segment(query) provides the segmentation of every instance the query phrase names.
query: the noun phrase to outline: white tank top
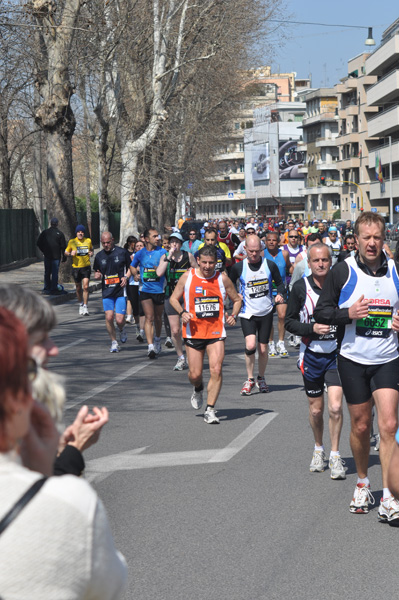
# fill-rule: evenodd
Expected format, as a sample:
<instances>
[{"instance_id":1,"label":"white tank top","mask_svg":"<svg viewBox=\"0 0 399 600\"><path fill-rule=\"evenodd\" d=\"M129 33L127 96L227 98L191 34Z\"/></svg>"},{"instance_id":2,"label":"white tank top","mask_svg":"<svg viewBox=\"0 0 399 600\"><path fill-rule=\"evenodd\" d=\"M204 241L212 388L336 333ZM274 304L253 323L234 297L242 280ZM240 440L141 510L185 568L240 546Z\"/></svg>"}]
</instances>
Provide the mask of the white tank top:
<instances>
[{"instance_id":1,"label":"white tank top","mask_svg":"<svg viewBox=\"0 0 399 600\"><path fill-rule=\"evenodd\" d=\"M327 238L325 242L327 246L331 247L332 253L332 265L334 265L337 263L339 255L341 251L341 245L339 240L337 238L337 241L333 243L330 239L331 238Z\"/></svg>"},{"instance_id":2,"label":"white tank top","mask_svg":"<svg viewBox=\"0 0 399 600\"><path fill-rule=\"evenodd\" d=\"M252 316L264 316L270 313L273 309L272 292L272 277L266 259L262 260L260 268L256 271L252 271L248 265L248 259L244 259L242 273L240 277L240 292L243 297L242 307L239 316L248 319Z\"/></svg>"},{"instance_id":3,"label":"white tank top","mask_svg":"<svg viewBox=\"0 0 399 600\"><path fill-rule=\"evenodd\" d=\"M307 348L313 352L329 354L337 349L337 327L332 325L331 324L329 333L321 335L314 333L310 336L306 336L302 337L300 349L300 356ZM300 313L300 319L302 323L314 323L313 315L314 309L320 296L313 290L307 278L304 279L306 288L306 299Z\"/></svg>"},{"instance_id":4,"label":"white tank top","mask_svg":"<svg viewBox=\"0 0 399 600\"><path fill-rule=\"evenodd\" d=\"M397 333L392 330L392 315L399 309L399 280L394 261L388 259L388 270L385 276L373 277L364 273L358 266L354 257L349 257L345 260L349 268L349 276L342 289L338 303L339 308L350 308L362 295L369 300L368 317L364 319L353 320L351 324L345 326L345 331L340 350L341 355L355 362L365 364L382 364L393 360L398 357L398 340Z\"/></svg>"}]
</instances>

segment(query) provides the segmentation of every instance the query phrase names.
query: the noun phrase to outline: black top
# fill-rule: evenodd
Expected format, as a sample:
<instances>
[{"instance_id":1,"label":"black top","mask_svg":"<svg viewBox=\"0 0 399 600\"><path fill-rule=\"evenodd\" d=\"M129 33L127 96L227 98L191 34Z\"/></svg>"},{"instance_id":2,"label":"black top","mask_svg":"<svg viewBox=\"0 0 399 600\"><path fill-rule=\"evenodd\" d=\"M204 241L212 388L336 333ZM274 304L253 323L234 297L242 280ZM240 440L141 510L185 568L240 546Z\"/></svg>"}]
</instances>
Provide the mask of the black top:
<instances>
[{"instance_id":1,"label":"black top","mask_svg":"<svg viewBox=\"0 0 399 600\"><path fill-rule=\"evenodd\" d=\"M103 298L114 297L112 298L123 296L124 292L124 288L120 286L121 280L129 270L131 262L130 254L127 250L117 246L115 246L110 252L103 250L98 253L95 258L93 268L94 271L100 271L103 276L102 279L102 292Z\"/></svg>"},{"instance_id":2,"label":"black top","mask_svg":"<svg viewBox=\"0 0 399 600\"><path fill-rule=\"evenodd\" d=\"M268 267L272 276L272 279L276 285L277 293L283 296L284 300L286 297L286 292L285 287L280 274L277 264L270 260L266 259ZM232 265L230 272L230 278L234 285L242 274L243 268L243 261L241 261ZM260 259L257 263L248 263L248 268L254 272L258 271L264 259Z\"/></svg>"},{"instance_id":3,"label":"black top","mask_svg":"<svg viewBox=\"0 0 399 600\"><path fill-rule=\"evenodd\" d=\"M45 258L53 260L59 260L63 257L66 246L66 242L64 234L56 227L49 227L51 228L42 231L37 241L37 245L45 257Z\"/></svg>"},{"instance_id":4,"label":"black top","mask_svg":"<svg viewBox=\"0 0 399 600\"><path fill-rule=\"evenodd\" d=\"M166 297L170 297L172 294L175 288L179 278L184 274L182 273L176 273L176 269L181 270L183 269L188 270L191 266L188 252L183 250L182 253L182 259L178 262L172 259L170 259L166 272L166 276L167 286L165 292Z\"/></svg>"},{"instance_id":5,"label":"black top","mask_svg":"<svg viewBox=\"0 0 399 600\"><path fill-rule=\"evenodd\" d=\"M306 297L306 287L305 278L302 278L295 282L289 296L285 320L285 327L289 333L297 336L306 337L313 335L313 323L304 323L300 322L300 313L305 303ZM307 279L313 291L320 297L321 288L317 286L311 274Z\"/></svg>"},{"instance_id":6,"label":"black top","mask_svg":"<svg viewBox=\"0 0 399 600\"><path fill-rule=\"evenodd\" d=\"M85 467L85 464L82 453L75 447L67 444L65 448L55 460L53 470L54 475L58 476L68 474L79 476L81 475Z\"/></svg>"}]
</instances>

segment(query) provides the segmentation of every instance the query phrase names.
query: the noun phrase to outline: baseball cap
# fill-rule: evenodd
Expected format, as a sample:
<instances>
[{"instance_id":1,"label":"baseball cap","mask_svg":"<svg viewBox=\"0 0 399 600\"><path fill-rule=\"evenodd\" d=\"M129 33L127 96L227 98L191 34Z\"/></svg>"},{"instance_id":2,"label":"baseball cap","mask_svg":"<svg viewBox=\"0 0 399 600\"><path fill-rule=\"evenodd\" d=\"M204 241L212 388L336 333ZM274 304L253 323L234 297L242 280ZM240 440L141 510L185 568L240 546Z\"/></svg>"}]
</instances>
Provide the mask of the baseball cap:
<instances>
[{"instance_id":1,"label":"baseball cap","mask_svg":"<svg viewBox=\"0 0 399 600\"><path fill-rule=\"evenodd\" d=\"M337 232L337 228L335 226L331 226L328 230L328 232Z\"/></svg>"},{"instance_id":2,"label":"baseball cap","mask_svg":"<svg viewBox=\"0 0 399 600\"><path fill-rule=\"evenodd\" d=\"M320 221L318 219L314 219L313 222L313 223L317 223Z\"/></svg>"},{"instance_id":3,"label":"baseball cap","mask_svg":"<svg viewBox=\"0 0 399 600\"><path fill-rule=\"evenodd\" d=\"M182 235L179 233L172 233L169 238L169 242L170 241L174 238L177 239L182 242L184 241Z\"/></svg>"},{"instance_id":4,"label":"baseball cap","mask_svg":"<svg viewBox=\"0 0 399 600\"><path fill-rule=\"evenodd\" d=\"M323 223L327 223L327 220L325 219L322 220Z\"/></svg>"},{"instance_id":5,"label":"baseball cap","mask_svg":"<svg viewBox=\"0 0 399 600\"><path fill-rule=\"evenodd\" d=\"M208 221L207 223L206 221L203 226L206 227L210 226L209 225Z\"/></svg>"},{"instance_id":6,"label":"baseball cap","mask_svg":"<svg viewBox=\"0 0 399 600\"><path fill-rule=\"evenodd\" d=\"M253 229L255 232L255 227L254 225L249 223L249 224L246 225L245 228L246 231L250 229Z\"/></svg>"},{"instance_id":7,"label":"baseball cap","mask_svg":"<svg viewBox=\"0 0 399 600\"><path fill-rule=\"evenodd\" d=\"M77 225L77 226L75 230L75 234L76 234L80 231L81 231L85 234L86 233L85 226L83 225Z\"/></svg>"},{"instance_id":8,"label":"baseball cap","mask_svg":"<svg viewBox=\"0 0 399 600\"><path fill-rule=\"evenodd\" d=\"M56 225L54 226L58 225L58 219L55 217L53 217L50 222L51 225Z\"/></svg>"}]
</instances>

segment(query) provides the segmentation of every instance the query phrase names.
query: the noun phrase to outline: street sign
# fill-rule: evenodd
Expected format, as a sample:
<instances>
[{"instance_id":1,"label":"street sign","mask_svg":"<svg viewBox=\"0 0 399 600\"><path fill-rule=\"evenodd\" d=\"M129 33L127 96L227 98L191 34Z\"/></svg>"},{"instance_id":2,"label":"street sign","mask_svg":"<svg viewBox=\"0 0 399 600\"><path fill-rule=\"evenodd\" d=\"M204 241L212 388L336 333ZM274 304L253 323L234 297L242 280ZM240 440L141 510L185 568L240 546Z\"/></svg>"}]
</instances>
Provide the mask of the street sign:
<instances>
[{"instance_id":1,"label":"street sign","mask_svg":"<svg viewBox=\"0 0 399 600\"><path fill-rule=\"evenodd\" d=\"M351 202L353 203L351 203L351 208L354 209L356 209L356 203Z\"/></svg>"},{"instance_id":2,"label":"street sign","mask_svg":"<svg viewBox=\"0 0 399 600\"><path fill-rule=\"evenodd\" d=\"M372 207L371 210L371 212L376 213L378 212L376 207Z\"/></svg>"},{"instance_id":3,"label":"street sign","mask_svg":"<svg viewBox=\"0 0 399 600\"><path fill-rule=\"evenodd\" d=\"M188 189L192 189L193 187L193 183L188 183L187 186Z\"/></svg>"},{"instance_id":4,"label":"street sign","mask_svg":"<svg viewBox=\"0 0 399 600\"><path fill-rule=\"evenodd\" d=\"M234 193L232 192L228 192L228 199L234 199Z\"/></svg>"},{"instance_id":5,"label":"street sign","mask_svg":"<svg viewBox=\"0 0 399 600\"><path fill-rule=\"evenodd\" d=\"M398 214L399 210L399 205L396 205L395 208L395 212L397 212Z\"/></svg>"}]
</instances>

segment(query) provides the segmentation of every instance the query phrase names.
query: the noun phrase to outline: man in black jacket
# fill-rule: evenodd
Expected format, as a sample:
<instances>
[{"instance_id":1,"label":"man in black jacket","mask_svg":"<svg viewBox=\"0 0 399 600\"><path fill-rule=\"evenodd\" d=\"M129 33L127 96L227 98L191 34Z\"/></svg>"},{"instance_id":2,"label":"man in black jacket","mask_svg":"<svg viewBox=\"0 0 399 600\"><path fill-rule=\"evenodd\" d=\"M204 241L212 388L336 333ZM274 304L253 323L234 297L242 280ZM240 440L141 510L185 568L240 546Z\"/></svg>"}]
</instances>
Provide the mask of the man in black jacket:
<instances>
[{"instance_id":1,"label":"man in black jacket","mask_svg":"<svg viewBox=\"0 0 399 600\"><path fill-rule=\"evenodd\" d=\"M41 233L37 241L37 245L43 254L45 271L44 278L44 286L43 293L53 295L58 295L66 292L62 290L58 290L58 272L61 259L64 263L67 260L64 254L66 247L66 242L64 234L58 228L58 219L53 217L50 223L50 227Z\"/></svg>"}]
</instances>

